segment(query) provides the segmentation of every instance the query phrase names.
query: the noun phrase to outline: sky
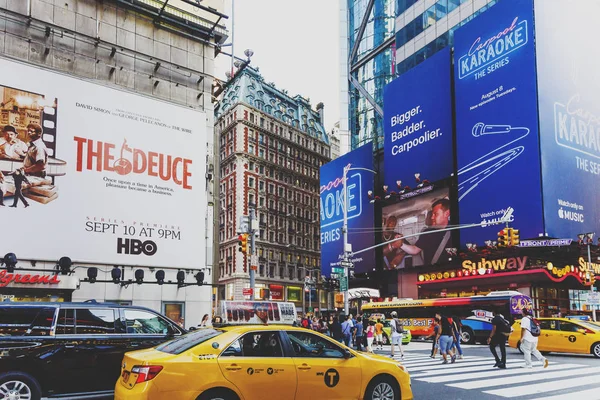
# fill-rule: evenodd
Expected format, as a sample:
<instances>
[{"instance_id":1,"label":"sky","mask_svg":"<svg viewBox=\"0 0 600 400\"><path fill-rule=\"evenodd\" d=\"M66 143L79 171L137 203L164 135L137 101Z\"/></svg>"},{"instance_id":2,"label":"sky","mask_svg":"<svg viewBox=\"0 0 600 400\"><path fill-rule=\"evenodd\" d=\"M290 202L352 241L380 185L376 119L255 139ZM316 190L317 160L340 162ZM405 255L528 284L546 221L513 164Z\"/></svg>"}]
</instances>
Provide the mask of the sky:
<instances>
[{"instance_id":1,"label":"sky","mask_svg":"<svg viewBox=\"0 0 600 400\"><path fill-rule=\"evenodd\" d=\"M226 23L230 32L230 37L226 43L231 43L231 1L234 1L235 11L233 18L235 26L234 39L236 57L245 58L244 50L250 47L254 52L250 65L258 68L266 82L274 82L278 89L286 89L291 97L297 94L310 99L313 110L320 101L325 104L325 128L329 132L339 119L339 48L338 41L339 19L338 0L229 0L225 0L225 12L230 18ZM214 74L220 79L226 80L225 72L230 69L231 58L222 54L217 57ZM225 47L222 51L231 54L231 47Z\"/></svg>"}]
</instances>

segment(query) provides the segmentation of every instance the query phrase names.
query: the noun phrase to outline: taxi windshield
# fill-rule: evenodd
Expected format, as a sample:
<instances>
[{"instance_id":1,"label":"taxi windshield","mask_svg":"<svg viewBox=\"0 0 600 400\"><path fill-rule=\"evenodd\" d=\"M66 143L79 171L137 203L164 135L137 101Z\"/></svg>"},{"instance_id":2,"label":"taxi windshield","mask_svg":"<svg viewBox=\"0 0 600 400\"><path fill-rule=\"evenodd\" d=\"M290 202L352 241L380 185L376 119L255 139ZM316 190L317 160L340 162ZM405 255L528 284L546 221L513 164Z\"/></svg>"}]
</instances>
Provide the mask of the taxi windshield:
<instances>
[{"instance_id":1,"label":"taxi windshield","mask_svg":"<svg viewBox=\"0 0 600 400\"><path fill-rule=\"evenodd\" d=\"M180 354L214 337L221 335L224 331L210 328L203 328L184 335L170 341L163 343L156 347L156 350L167 353L174 354Z\"/></svg>"},{"instance_id":2,"label":"taxi windshield","mask_svg":"<svg viewBox=\"0 0 600 400\"><path fill-rule=\"evenodd\" d=\"M594 331L600 331L600 326L591 322L581 321L577 321L578 324L584 327Z\"/></svg>"}]
</instances>

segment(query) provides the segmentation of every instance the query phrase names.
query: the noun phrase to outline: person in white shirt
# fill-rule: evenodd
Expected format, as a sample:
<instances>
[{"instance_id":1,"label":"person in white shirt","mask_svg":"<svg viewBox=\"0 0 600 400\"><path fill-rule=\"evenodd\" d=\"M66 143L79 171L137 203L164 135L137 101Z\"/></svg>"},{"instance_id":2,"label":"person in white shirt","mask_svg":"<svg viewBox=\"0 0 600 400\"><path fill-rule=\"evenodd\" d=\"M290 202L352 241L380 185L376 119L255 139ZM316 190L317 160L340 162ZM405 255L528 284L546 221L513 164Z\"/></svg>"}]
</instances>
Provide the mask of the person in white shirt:
<instances>
[{"instance_id":1,"label":"person in white shirt","mask_svg":"<svg viewBox=\"0 0 600 400\"><path fill-rule=\"evenodd\" d=\"M543 362L543 367L547 369L549 361L537 350L538 337L531 335L531 329L532 319L530 310L523 308L522 313L523 317L521 321L521 327L520 348L524 355L525 363L524 368L532 368L531 356L534 355L538 360Z\"/></svg>"},{"instance_id":2,"label":"person in white shirt","mask_svg":"<svg viewBox=\"0 0 600 400\"><path fill-rule=\"evenodd\" d=\"M27 144L19 139L16 129L10 125L6 125L2 130L2 138L0 138L0 158L6 158L14 160L20 160L24 158L27 154L28 148Z\"/></svg>"}]
</instances>

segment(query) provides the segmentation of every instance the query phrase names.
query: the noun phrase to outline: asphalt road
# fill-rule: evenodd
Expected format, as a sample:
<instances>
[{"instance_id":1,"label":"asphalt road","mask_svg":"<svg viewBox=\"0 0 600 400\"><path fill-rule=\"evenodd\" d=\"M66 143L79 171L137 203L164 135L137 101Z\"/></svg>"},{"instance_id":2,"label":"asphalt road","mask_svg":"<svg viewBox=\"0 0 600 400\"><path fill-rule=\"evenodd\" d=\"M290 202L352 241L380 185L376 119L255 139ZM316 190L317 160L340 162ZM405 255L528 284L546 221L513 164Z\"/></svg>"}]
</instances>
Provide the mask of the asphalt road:
<instances>
[{"instance_id":1,"label":"asphalt road","mask_svg":"<svg viewBox=\"0 0 600 400\"><path fill-rule=\"evenodd\" d=\"M413 342L403 347L405 354L403 362L411 376L414 399L473 400L497 400L501 399L536 400L600 400L600 360L590 355L583 355L551 353L545 356L549 359L549 367L544 369L540 362L534 361L532 370L520 368L524 365L523 356L515 349L507 348L507 369L501 370L493 367L495 361L487 346L479 345L463 345L464 358L453 364L442 365L440 355L434 360L430 359L431 342ZM390 355L390 346L384 346L384 350L375 352ZM396 359L402 362L396 350Z\"/></svg>"}]
</instances>

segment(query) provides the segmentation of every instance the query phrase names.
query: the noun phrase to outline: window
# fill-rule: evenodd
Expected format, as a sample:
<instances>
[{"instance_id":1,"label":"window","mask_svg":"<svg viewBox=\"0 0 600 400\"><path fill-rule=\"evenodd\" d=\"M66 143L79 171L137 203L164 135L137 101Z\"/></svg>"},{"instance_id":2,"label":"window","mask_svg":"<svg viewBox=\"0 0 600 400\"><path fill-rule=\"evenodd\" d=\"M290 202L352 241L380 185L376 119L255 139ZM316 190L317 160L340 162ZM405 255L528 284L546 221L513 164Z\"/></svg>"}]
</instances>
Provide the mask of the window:
<instances>
[{"instance_id":1,"label":"window","mask_svg":"<svg viewBox=\"0 0 600 400\"><path fill-rule=\"evenodd\" d=\"M73 309L60 309L59 316L56 327L56 335L65 334L75 334L75 314Z\"/></svg>"},{"instance_id":2,"label":"window","mask_svg":"<svg viewBox=\"0 0 600 400\"><path fill-rule=\"evenodd\" d=\"M252 177L250 177L248 181L248 185L250 188L254 188L255 186L255 179Z\"/></svg>"},{"instance_id":3,"label":"window","mask_svg":"<svg viewBox=\"0 0 600 400\"><path fill-rule=\"evenodd\" d=\"M308 357L331 358L344 358L344 351L338 346L326 339L320 337L308 332L304 332L288 331L287 333L296 357Z\"/></svg>"},{"instance_id":4,"label":"window","mask_svg":"<svg viewBox=\"0 0 600 400\"><path fill-rule=\"evenodd\" d=\"M549 330L557 330L557 325L556 321L550 320L541 320L540 323L540 329Z\"/></svg>"},{"instance_id":5,"label":"window","mask_svg":"<svg viewBox=\"0 0 600 400\"><path fill-rule=\"evenodd\" d=\"M232 343L223 353L222 356L251 357L282 357L283 353L281 345L279 333L275 332L266 331L264 332L254 332L248 333L241 338Z\"/></svg>"},{"instance_id":6,"label":"window","mask_svg":"<svg viewBox=\"0 0 600 400\"><path fill-rule=\"evenodd\" d=\"M570 332L579 332L580 329L585 329L573 323L569 322L560 321L560 329L561 331Z\"/></svg>"},{"instance_id":7,"label":"window","mask_svg":"<svg viewBox=\"0 0 600 400\"><path fill-rule=\"evenodd\" d=\"M77 309L75 314L76 318L76 334L110 334L115 333L115 313L113 309Z\"/></svg>"},{"instance_id":8,"label":"window","mask_svg":"<svg viewBox=\"0 0 600 400\"><path fill-rule=\"evenodd\" d=\"M152 334L168 334L168 323L157 315L146 311L130 309L126 309L124 313L125 313L127 333Z\"/></svg>"},{"instance_id":9,"label":"window","mask_svg":"<svg viewBox=\"0 0 600 400\"><path fill-rule=\"evenodd\" d=\"M163 315L175 322L183 324L183 319L185 314L184 311L184 303L180 302L164 302L162 306L162 311Z\"/></svg>"},{"instance_id":10,"label":"window","mask_svg":"<svg viewBox=\"0 0 600 400\"><path fill-rule=\"evenodd\" d=\"M0 336L17 336L26 335L33 336L44 335L49 335L53 321L55 312L55 308L28 307L0 307Z\"/></svg>"},{"instance_id":11,"label":"window","mask_svg":"<svg viewBox=\"0 0 600 400\"><path fill-rule=\"evenodd\" d=\"M156 350L171 354L180 354L196 346L222 334L221 330L210 329L202 329L179 337L175 339L162 344L156 347Z\"/></svg>"},{"instance_id":12,"label":"window","mask_svg":"<svg viewBox=\"0 0 600 400\"><path fill-rule=\"evenodd\" d=\"M248 152L251 154L255 154L254 145L250 144L249 144L248 148Z\"/></svg>"}]
</instances>

